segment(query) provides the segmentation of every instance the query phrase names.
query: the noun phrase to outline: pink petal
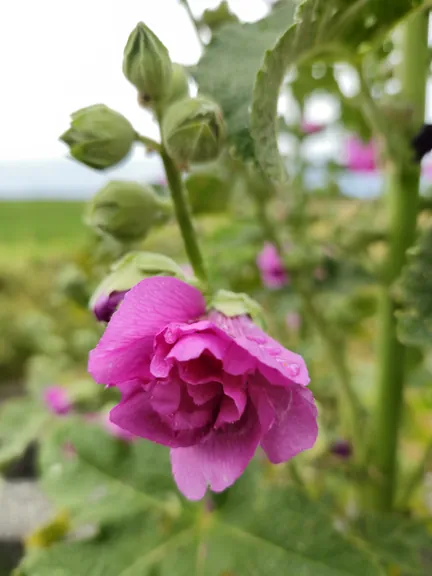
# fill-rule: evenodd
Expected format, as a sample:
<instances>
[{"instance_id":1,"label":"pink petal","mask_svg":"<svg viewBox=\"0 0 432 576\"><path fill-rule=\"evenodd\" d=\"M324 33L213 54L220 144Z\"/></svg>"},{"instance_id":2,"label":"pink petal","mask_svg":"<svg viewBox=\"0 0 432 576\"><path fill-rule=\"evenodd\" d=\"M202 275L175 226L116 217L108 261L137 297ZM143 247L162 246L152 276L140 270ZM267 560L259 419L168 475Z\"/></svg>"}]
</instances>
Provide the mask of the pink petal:
<instances>
[{"instance_id":1,"label":"pink petal","mask_svg":"<svg viewBox=\"0 0 432 576\"><path fill-rule=\"evenodd\" d=\"M272 463L277 464L288 460L303 451L312 448L318 436L317 417L317 411L312 394L307 388L298 385L288 389L270 387L267 391L275 409L276 420L262 440L261 445Z\"/></svg>"},{"instance_id":2,"label":"pink petal","mask_svg":"<svg viewBox=\"0 0 432 576\"><path fill-rule=\"evenodd\" d=\"M208 484L214 492L221 492L234 483L243 472L252 458L260 441L261 429L254 409L250 405L242 421L209 434L200 444L186 448L178 448L171 450L171 459L173 475L180 491L190 500L200 500L205 494Z\"/></svg>"},{"instance_id":3,"label":"pink petal","mask_svg":"<svg viewBox=\"0 0 432 576\"><path fill-rule=\"evenodd\" d=\"M97 347L90 352L88 369L97 382L114 385L123 381L149 377L150 354L152 354L154 337L170 322L185 322L201 316L205 310L205 302L201 293L195 288L177 279L170 277L152 277L141 281L128 292L117 310L113 315Z\"/></svg>"},{"instance_id":4,"label":"pink petal","mask_svg":"<svg viewBox=\"0 0 432 576\"><path fill-rule=\"evenodd\" d=\"M212 312L209 316L213 322L218 325L228 326L228 332L233 336L236 346L231 346L226 353L224 360L224 369L231 374L239 374L239 366L246 368L248 358L251 365L249 371L255 367L272 385L287 386L293 383L307 386L310 380L305 362L301 356L283 347L257 326L246 316L231 318L227 318L216 312ZM239 352L238 347L243 350L243 354Z\"/></svg>"},{"instance_id":5,"label":"pink petal","mask_svg":"<svg viewBox=\"0 0 432 576\"><path fill-rule=\"evenodd\" d=\"M219 383L215 382L208 382L210 383L198 384L187 384L187 390L189 395L197 406L200 406L206 403L215 398L222 396L222 387Z\"/></svg>"},{"instance_id":6,"label":"pink petal","mask_svg":"<svg viewBox=\"0 0 432 576\"><path fill-rule=\"evenodd\" d=\"M214 427L216 429L220 428L226 424L231 424L238 421L241 416L241 413L233 399L229 397L224 396L220 405L219 412Z\"/></svg>"},{"instance_id":7,"label":"pink petal","mask_svg":"<svg viewBox=\"0 0 432 576\"><path fill-rule=\"evenodd\" d=\"M181 397L181 382L172 379L168 381L157 381L151 391L150 400L151 405L156 412L162 415L167 415L172 414L179 408Z\"/></svg>"},{"instance_id":8,"label":"pink petal","mask_svg":"<svg viewBox=\"0 0 432 576\"><path fill-rule=\"evenodd\" d=\"M201 440L203 436L207 433L207 429L199 429L175 430L170 422L163 419L152 407L150 401L151 392L142 391L134 394L124 399L115 407L110 411L110 420L121 428L134 435L171 447L182 447L194 445Z\"/></svg>"}]
</instances>

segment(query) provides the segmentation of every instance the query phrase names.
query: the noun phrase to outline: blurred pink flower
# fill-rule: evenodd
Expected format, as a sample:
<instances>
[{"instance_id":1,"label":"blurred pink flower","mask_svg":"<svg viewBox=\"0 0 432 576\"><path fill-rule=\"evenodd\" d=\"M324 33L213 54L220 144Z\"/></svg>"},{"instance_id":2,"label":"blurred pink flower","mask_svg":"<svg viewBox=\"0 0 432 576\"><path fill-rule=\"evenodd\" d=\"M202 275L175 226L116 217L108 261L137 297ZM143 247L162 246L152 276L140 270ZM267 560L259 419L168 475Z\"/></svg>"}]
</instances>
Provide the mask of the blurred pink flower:
<instances>
[{"instance_id":1,"label":"blurred pink flower","mask_svg":"<svg viewBox=\"0 0 432 576\"><path fill-rule=\"evenodd\" d=\"M356 136L352 135L346 140L346 165L348 169L354 172L371 172L376 171L377 167L376 160L377 153L375 143L372 141L365 143Z\"/></svg>"},{"instance_id":2,"label":"blurred pink flower","mask_svg":"<svg viewBox=\"0 0 432 576\"><path fill-rule=\"evenodd\" d=\"M288 329L292 331L297 331L300 329L301 323L301 317L299 313L297 312L292 312L294 311L286 313L285 322Z\"/></svg>"},{"instance_id":3,"label":"blurred pink flower","mask_svg":"<svg viewBox=\"0 0 432 576\"><path fill-rule=\"evenodd\" d=\"M301 129L304 134L310 135L322 132L325 128L325 125L317 123L310 122L303 120L301 123Z\"/></svg>"},{"instance_id":4,"label":"blurred pink flower","mask_svg":"<svg viewBox=\"0 0 432 576\"><path fill-rule=\"evenodd\" d=\"M44 399L45 403L48 408L53 414L60 415L65 415L69 413L72 409L72 404L69 399L68 394L66 389L60 386L51 386L46 388L44 392Z\"/></svg>"},{"instance_id":5,"label":"blurred pink flower","mask_svg":"<svg viewBox=\"0 0 432 576\"><path fill-rule=\"evenodd\" d=\"M270 243L265 243L264 247L258 255L256 260L258 268L260 272L262 282L268 289L279 289L288 284L289 282L289 277L285 269L281 258L275 246Z\"/></svg>"},{"instance_id":6,"label":"blurred pink flower","mask_svg":"<svg viewBox=\"0 0 432 576\"><path fill-rule=\"evenodd\" d=\"M429 179L432 179L432 164L429 163L427 164L422 165L422 172L425 177Z\"/></svg>"},{"instance_id":7,"label":"blurred pink flower","mask_svg":"<svg viewBox=\"0 0 432 576\"><path fill-rule=\"evenodd\" d=\"M188 499L197 500L204 497L208 484L213 491L219 492L232 485L245 469L260 444L271 462L280 463L313 446L317 436L317 412L312 394L308 389L309 377L304 361L300 356L284 348L255 325L248 316L227 317L216 311L207 312L204 298L197 289L177 279L169 277L154 277L143 280L127 293L121 306L109 323L97 347L90 353L89 370L97 382L118 387L122 395L121 401L110 413L111 422L132 434L170 447L173 475L179 488Z\"/></svg>"}]
</instances>

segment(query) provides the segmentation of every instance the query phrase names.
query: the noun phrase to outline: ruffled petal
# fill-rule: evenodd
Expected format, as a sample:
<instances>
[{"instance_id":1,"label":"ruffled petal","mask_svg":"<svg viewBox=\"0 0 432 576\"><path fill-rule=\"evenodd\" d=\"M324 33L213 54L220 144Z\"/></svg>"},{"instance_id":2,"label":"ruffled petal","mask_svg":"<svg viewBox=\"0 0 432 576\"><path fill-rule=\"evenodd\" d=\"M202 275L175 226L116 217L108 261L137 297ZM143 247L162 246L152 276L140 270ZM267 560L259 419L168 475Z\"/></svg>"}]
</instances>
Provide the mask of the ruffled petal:
<instances>
[{"instance_id":1,"label":"ruffled petal","mask_svg":"<svg viewBox=\"0 0 432 576\"><path fill-rule=\"evenodd\" d=\"M110 411L110 420L115 424L121 428L132 434L172 448L192 446L201 440L208 432L209 426L204 426L200 428L175 429L169 419L165 420L160 414L155 411L151 404L150 397L152 392L142 390L126 397L115 407Z\"/></svg>"},{"instance_id":2,"label":"ruffled petal","mask_svg":"<svg viewBox=\"0 0 432 576\"><path fill-rule=\"evenodd\" d=\"M261 429L254 408L250 405L241 421L232 425L211 433L198 445L187 448L179 448L171 450L171 459L173 475L180 491L190 500L200 500L204 496L208 485L214 492L221 492L234 483L244 471L253 456L259 444L261 436Z\"/></svg>"},{"instance_id":3,"label":"ruffled petal","mask_svg":"<svg viewBox=\"0 0 432 576\"><path fill-rule=\"evenodd\" d=\"M312 448L318 436L317 411L311 391L298 384L288 389L269 387L267 393L275 411L275 421L261 441L261 445L270 461L275 464L287 461L302 451Z\"/></svg>"},{"instance_id":4,"label":"ruffled petal","mask_svg":"<svg viewBox=\"0 0 432 576\"><path fill-rule=\"evenodd\" d=\"M117 310L113 315L97 347L90 352L88 369L97 382L112 385L128 380L148 378L150 359L153 349L154 336L171 322L186 322L201 316L205 310L205 302L201 293L195 288L175 278L169 277L152 277L141 281L128 292Z\"/></svg>"}]
</instances>

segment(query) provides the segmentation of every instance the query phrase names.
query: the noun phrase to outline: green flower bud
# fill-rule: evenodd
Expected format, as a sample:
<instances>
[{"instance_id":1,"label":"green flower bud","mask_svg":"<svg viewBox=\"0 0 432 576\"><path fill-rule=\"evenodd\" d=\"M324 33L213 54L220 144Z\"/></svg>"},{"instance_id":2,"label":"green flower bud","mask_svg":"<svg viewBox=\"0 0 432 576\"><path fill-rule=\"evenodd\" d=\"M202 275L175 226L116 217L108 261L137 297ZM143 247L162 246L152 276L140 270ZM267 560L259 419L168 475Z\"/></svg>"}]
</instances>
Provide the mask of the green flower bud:
<instances>
[{"instance_id":1,"label":"green flower bud","mask_svg":"<svg viewBox=\"0 0 432 576\"><path fill-rule=\"evenodd\" d=\"M112 181L105 186L96 194L91 203L87 220L89 225L94 228L110 235L121 241L129 241L141 239L146 236L152 226L156 224L171 211L171 205L169 201L159 198L151 186L128 181Z\"/></svg>"},{"instance_id":2,"label":"green flower bud","mask_svg":"<svg viewBox=\"0 0 432 576\"><path fill-rule=\"evenodd\" d=\"M166 100L166 105L171 104L181 99L185 98L189 96L189 88L188 77L184 68L182 65L175 63L172 66L172 77L168 94Z\"/></svg>"},{"instance_id":3,"label":"green flower bud","mask_svg":"<svg viewBox=\"0 0 432 576\"><path fill-rule=\"evenodd\" d=\"M265 321L262 309L260 305L246 294L242 293L236 293L224 290L219 290L213 297L208 306L209 309L217 310L228 317L247 315L251 317L254 322L262 327L265 327Z\"/></svg>"},{"instance_id":4,"label":"green flower bud","mask_svg":"<svg viewBox=\"0 0 432 576\"><path fill-rule=\"evenodd\" d=\"M159 275L173 276L181 279L186 280L185 274L180 266L179 266L170 258L160 254L147 252L134 251L129 253L121 259L112 265L110 273L102 282L95 291L90 301L89 306L99 320L108 322L116 309L123 299L127 291L142 280L149 277Z\"/></svg>"},{"instance_id":5,"label":"green flower bud","mask_svg":"<svg viewBox=\"0 0 432 576\"><path fill-rule=\"evenodd\" d=\"M160 101L167 96L169 92L173 73L171 60L167 49L159 39L144 23L140 22L132 32L129 37L124 51L123 70L125 76L137 89L143 100L149 103Z\"/></svg>"},{"instance_id":6,"label":"green flower bud","mask_svg":"<svg viewBox=\"0 0 432 576\"><path fill-rule=\"evenodd\" d=\"M135 131L130 123L124 116L102 104L98 104L79 110L71 115L71 127L59 139L69 146L72 157L86 165L99 170L105 169L115 165L125 158L131 149L135 139Z\"/></svg>"},{"instance_id":7,"label":"green flower bud","mask_svg":"<svg viewBox=\"0 0 432 576\"><path fill-rule=\"evenodd\" d=\"M177 101L168 108L164 117L162 125L162 136L168 152L179 165L186 165L190 163L199 163L212 161L218 157L222 149L224 138L225 128L221 111L217 104L210 100L200 97L193 99L188 98Z\"/></svg>"}]
</instances>

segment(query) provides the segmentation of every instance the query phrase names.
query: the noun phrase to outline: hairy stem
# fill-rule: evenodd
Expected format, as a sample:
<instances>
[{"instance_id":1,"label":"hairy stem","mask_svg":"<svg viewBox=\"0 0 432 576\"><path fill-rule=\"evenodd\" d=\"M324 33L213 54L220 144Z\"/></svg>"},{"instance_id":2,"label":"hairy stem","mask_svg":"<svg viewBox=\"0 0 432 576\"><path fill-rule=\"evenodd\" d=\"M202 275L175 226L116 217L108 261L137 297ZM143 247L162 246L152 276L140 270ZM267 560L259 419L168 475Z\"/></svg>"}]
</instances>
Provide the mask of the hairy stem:
<instances>
[{"instance_id":1,"label":"hairy stem","mask_svg":"<svg viewBox=\"0 0 432 576\"><path fill-rule=\"evenodd\" d=\"M188 258L196 276L200 280L207 286L208 284L208 278L206 269L199 245L184 187L180 173L175 164L164 148L161 149L161 156L165 170L169 187L171 192L176 217L181 233Z\"/></svg>"},{"instance_id":2,"label":"hairy stem","mask_svg":"<svg viewBox=\"0 0 432 576\"><path fill-rule=\"evenodd\" d=\"M393 508L397 479L397 451L399 430L401 422L405 376L405 347L397 340L395 311L396 305L391 294L391 287L400 274L406 258L407 249L412 245L415 235L418 206L420 167L410 160L398 161L390 160L387 165L386 191L390 221L389 230L389 249L379 301L377 360L378 364L376 387L378 394L373 440L372 467L373 475L371 497L371 503L374 508L381 511L389 511ZM423 122L425 105L425 89L428 66L428 49L427 45L428 17L427 13L419 13L410 18L403 26L402 55L403 59L399 72L403 96L413 107L415 124L412 128L417 128ZM392 136L383 134L388 140Z\"/></svg>"},{"instance_id":3,"label":"hairy stem","mask_svg":"<svg viewBox=\"0 0 432 576\"><path fill-rule=\"evenodd\" d=\"M184 7L196 32L197 38L200 44L201 48L202 48L206 47L202 39L200 31L198 22L195 17L193 13L189 4L188 0L180 0L181 5Z\"/></svg>"},{"instance_id":4,"label":"hairy stem","mask_svg":"<svg viewBox=\"0 0 432 576\"><path fill-rule=\"evenodd\" d=\"M162 149L161 144L160 144L156 141L146 136L136 133L135 137L136 141L138 141L142 143L147 149L152 150L156 152L161 153Z\"/></svg>"}]
</instances>

